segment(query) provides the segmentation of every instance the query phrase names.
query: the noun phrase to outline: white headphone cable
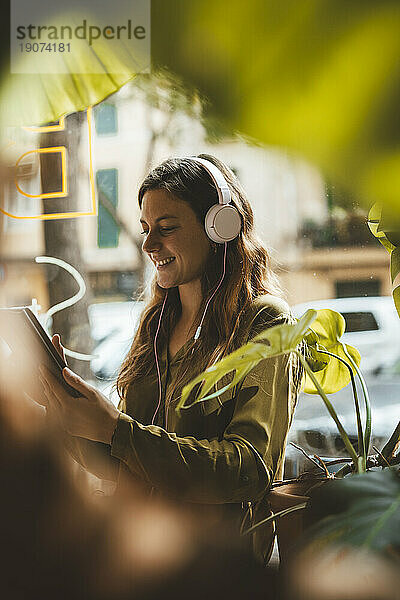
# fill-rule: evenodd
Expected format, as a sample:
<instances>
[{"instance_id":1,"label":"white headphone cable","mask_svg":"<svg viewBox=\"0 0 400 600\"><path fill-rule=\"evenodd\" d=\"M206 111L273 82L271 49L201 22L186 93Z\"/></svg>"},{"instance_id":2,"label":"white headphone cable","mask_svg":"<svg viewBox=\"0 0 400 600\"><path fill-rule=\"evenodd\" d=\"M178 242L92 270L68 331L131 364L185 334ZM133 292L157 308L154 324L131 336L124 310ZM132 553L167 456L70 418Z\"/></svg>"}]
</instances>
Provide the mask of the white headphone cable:
<instances>
[{"instance_id":1,"label":"white headphone cable","mask_svg":"<svg viewBox=\"0 0 400 600\"><path fill-rule=\"evenodd\" d=\"M154 343L154 349L157 371L159 387L159 397L157 407L154 414L152 419L151 424L154 424L154 421L161 404L162 389L161 382L160 370L159 366L156 343L157 345L157 339L161 323L161 321L165 306L168 294L168 290L167 289L164 299L163 303L155 336Z\"/></svg>"},{"instance_id":2,"label":"white headphone cable","mask_svg":"<svg viewBox=\"0 0 400 600\"><path fill-rule=\"evenodd\" d=\"M223 273L219 283L213 293L208 300L199 326L196 331L194 338L195 342L199 338L203 322L209 305L212 299L220 287L224 278L226 270L226 262L227 246L227 242L225 242L224 245L224 254L223 269Z\"/></svg>"}]
</instances>

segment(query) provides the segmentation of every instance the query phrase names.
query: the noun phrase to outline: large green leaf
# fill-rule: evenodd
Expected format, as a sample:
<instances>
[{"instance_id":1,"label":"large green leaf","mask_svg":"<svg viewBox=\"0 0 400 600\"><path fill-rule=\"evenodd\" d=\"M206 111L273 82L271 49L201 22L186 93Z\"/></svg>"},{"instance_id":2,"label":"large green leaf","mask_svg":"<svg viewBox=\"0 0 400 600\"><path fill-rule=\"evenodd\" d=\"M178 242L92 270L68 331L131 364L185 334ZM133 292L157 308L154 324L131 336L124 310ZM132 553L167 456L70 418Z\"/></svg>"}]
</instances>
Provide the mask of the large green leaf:
<instances>
[{"instance_id":1,"label":"large green leaf","mask_svg":"<svg viewBox=\"0 0 400 600\"><path fill-rule=\"evenodd\" d=\"M318 335L313 331L311 330L305 335L304 340L306 343L306 356L307 362L311 369L314 373L322 370L326 368L331 359L329 355L322 353L318 348Z\"/></svg>"},{"instance_id":2,"label":"large green leaf","mask_svg":"<svg viewBox=\"0 0 400 600\"><path fill-rule=\"evenodd\" d=\"M393 289L392 293L396 309L399 316L400 318L400 285Z\"/></svg>"},{"instance_id":3,"label":"large green leaf","mask_svg":"<svg viewBox=\"0 0 400 600\"><path fill-rule=\"evenodd\" d=\"M314 352L320 349L325 349L331 353L337 355L348 363L348 359L344 350L342 342L340 340L345 330L345 322L343 317L338 313L330 309L321 309L317 311L317 317L313 323L312 328L319 340ZM326 394L337 392L348 384L351 378L348 368L339 360L332 358L323 370L313 373ZM307 374L305 383L304 392L311 394L315 394L319 393ZM346 345L348 353L350 354L356 364L359 365L361 359L360 354L356 348Z\"/></svg>"},{"instance_id":4,"label":"large green leaf","mask_svg":"<svg viewBox=\"0 0 400 600\"><path fill-rule=\"evenodd\" d=\"M378 228L378 232L384 232L386 236L389 240L394 246L400 246L400 218L399 211L394 209L389 206L385 206L382 210L380 221Z\"/></svg>"},{"instance_id":5,"label":"large green leaf","mask_svg":"<svg viewBox=\"0 0 400 600\"><path fill-rule=\"evenodd\" d=\"M386 235L384 231L381 230L382 206L380 203L375 203L371 208L368 215L368 224L369 228L372 233L380 242L385 248L388 252L392 252L395 247L389 240Z\"/></svg>"},{"instance_id":6,"label":"large green leaf","mask_svg":"<svg viewBox=\"0 0 400 600\"><path fill-rule=\"evenodd\" d=\"M398 0L366 1L326 0L322 2L305 0L288 0L281 2L270 0L248 0L244 6L242 0L230 0L228 12L224 2L175 0L152 0L152 55L155 63L167 65L203 92L210 101L207 107L214 117L222 119L230 131L239 131L264 143L292 148L318 164L334 180L344 183L369 205L371 197L399 203L400 155L398 151L398 129L392 125L397 117L399 101L399 78L398 59L400 48Z\"/></svg>"},{"instance_id":7,"label":"large green leaf","mask_svg":"<svg viewBox=\"0 0 400 600\"><path fill-rule=\"evenodd\" d=\"M248 343L238 349L204 371L183 388L182 394L176 408L177 411L187 408L197 403L202 402L221 395L226 391L236 386L261 360L282 355L294 351L302 340L306 332L316 317L316 311L309 310L294 324L282 324L266 329L255 337ZM209 391L216 386L221 379L233 372L233 379L223 387L208 395ZM197 392L198 397L188 406L186 402L195 386L200 384L200 388Z\"/></svg>"},{"instance_id":8,"label":"large green leaf","mask_svg":"<svg viewBox=\"0 0 400 600\"><path fill-rule=\"evenodd\" d=\"M313 489L310 493L310 508L311 518L321 519L310 531L310 535L317 544L333 543L363 546L378 551L400 550L400 479L398 469L385 469L377 472L368 472L343 479L333 480Z\"/></svg>"},{"instance_id":9,"label":"large green leaf","mask_svg":"<svg viewBox=\"0 0 400 600\"><path fill-rule=\"evenodd\" d=\"M391 275L392 285L399 274L400 272L400 246L394 248L391 254Z\"/></svg>"},{"instance_id":10,"label":"large green leaf","mask_svg":"<svg viewBox=\"0 0 400 600\"><path fill-rule=\"evenodd\" d=\"M317 311L310 309L308 309L295 324L284 324L266 329L252 339L252 342L256 342L264 340L268 341L271 348L275 355L286 353L295 350L300 342L304 337L307 331L314 321L317 315Z\"/></svg>"},{"instance_id":11,"label":"large green leaf","mask_svg":"<svg viewBox=\"0 0 400 600\"><path fill-rule=\"evenodd\" d=\"M368 224L370 229L373 234L382 244L391 256L390 268L392 285L400 273L400 219L398 211L393 211L393 208L386 207L384 212L380 203L376 203L371 207L368 218ZM392 291L393 299L397 312L400 318L400 286L396 286Z\"/></svg>"},{"instance_id":12,"label":"large green leaf","mask_svg":"<svg viewBox=\"0 0 400 600\"><path fill-rule=\"evenodd\" d=\"M150 59L139 55L137 46L121 38L110 43L101 37L90 42L86 39L75 38L71 44L71 52L40 52L41 73L35 68L36 52L21 54L19 68L20 72L9 73L2 81L0 97L2 108L0 116L0 129L4 131L7 126L18 126L40 125L57 120L63 115L83 110L97 103L118 90L139 73L150 69ZM87 4L83 15L80 9L69 7L67 2L53 13L50 21L51 25L60 29L65 23L79 25L85 19L90 23L92 11L92 21L98 24L101 14L97 11L94 2L91 10ZM114 15L118 15L119 7L117 2Z\"/></svg>"}]
</instances>

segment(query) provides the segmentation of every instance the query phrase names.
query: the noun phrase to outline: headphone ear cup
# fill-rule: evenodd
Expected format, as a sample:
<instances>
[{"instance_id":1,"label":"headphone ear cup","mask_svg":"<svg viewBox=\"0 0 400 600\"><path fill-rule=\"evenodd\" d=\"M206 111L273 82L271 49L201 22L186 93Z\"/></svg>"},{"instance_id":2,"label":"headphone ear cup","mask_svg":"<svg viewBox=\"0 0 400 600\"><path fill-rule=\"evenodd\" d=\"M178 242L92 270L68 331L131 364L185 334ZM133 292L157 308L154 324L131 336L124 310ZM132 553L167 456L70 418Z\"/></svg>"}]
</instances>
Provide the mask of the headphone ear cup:
<instances>
[{"instance_id":1,"label":"headphone ear cup","mask_svg":"<svg viewBox=\"0 0 400 600\"><path fill-rule=\"evenodd\" d=\"M218 203L211 206L206 215L205 220L205 230L209 238L216 243L221 243L228 242L236 238L239 234L241 230L241 218L236 208L232 205L222 204Z\"/></svg>"}]
</instances>

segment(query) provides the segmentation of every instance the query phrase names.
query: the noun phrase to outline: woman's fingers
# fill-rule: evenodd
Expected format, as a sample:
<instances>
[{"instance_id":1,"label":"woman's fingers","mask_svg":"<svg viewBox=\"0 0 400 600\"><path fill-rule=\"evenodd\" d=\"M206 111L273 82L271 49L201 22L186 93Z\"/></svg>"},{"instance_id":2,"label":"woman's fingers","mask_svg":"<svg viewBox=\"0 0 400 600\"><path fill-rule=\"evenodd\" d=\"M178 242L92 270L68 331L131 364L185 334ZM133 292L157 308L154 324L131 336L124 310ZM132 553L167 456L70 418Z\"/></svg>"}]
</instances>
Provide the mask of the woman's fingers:
<instances>
[{"instance_id":1,"label":"woman's fingers","mask_svg":"<svg viewBox=\"0 0 400 600\"><path fill-rule=\"evenodd\" d=\"M76 398L70 395L57 378L45 367L41 365L40 370L42 381L46 388L46 391L51 403L56 407L59 412L65 415L74 405Z\"/></svg>"},{"instance_id":2,"label":"woman's fingers","mask_svg":"<svg viewBox=\"0 0 400 600\"><path fill-rule=\"evenodd\" d=\"M63 357L63 354L60 341L60 337L59 334L54 334L52 337L52 343L55 348L60 356Z\"/></svg>"},{"instance_id":3,"label":"woman's fingers","mask_svg":"<svg viewBox=\"0 0 400 600\"><path fill-rule=\"evenodd\" d=\"M40 373L39 379L44 392L44 394L47 400L47 405L53 407L58 411L62 411L63 405L61 401L54 388L50 385L48 380Z\"/></svg>"},{"instance_id":4,"label":"woman's fingers","mask_svg":"<svg viewBox=\"0 0 400 600\"><path fill-rule=\"evenodd\" d=\"M59 334L54 334L52 337L52 342L54 346L58 353L67 365L66 361L64 349L61 343L61 338Z\"/></svg>"},{"instance_id":5,"label":"woman's fingers","mask_svg":"<svg viewBox=\"0 0 400 600\"><path fill-rule=\"evenodd\" d=\"M40 369L46 390L46 394L54 407L58 401L60 408L59 413L62 419L62 428L71 435L110 444L120 413L116 408L104 395L67 368L63 368L63 377L68 384L79 392L79 398L71 396L56 377L43 365Z\"/></svg>"},{"instance_id":6,"label":"woman's fingers","mask_svg":"<svg viewBox=\"0 0 400 600\"><path fill-rule=\"evenodd\" d=\"M49 422L59 428L64 429L63 414L62 407L59 402L55 395L50 392L50 389L46 381L40 375L39 377L43 390L46 401L46 411Z\"/></svg>"},{"instance_id":7,"label":"woman's fingers","mask_svg":"<svg viewBox=\"0 0 400 600\"><path fill-rule=\"evenodd\" d=\"M73 372L68 368L63 368L63 374L64 378L67 383L81 393L84 397L90 397L94 389L91 385L87 384L83 379Z\"/></svg>"}]
</instances>

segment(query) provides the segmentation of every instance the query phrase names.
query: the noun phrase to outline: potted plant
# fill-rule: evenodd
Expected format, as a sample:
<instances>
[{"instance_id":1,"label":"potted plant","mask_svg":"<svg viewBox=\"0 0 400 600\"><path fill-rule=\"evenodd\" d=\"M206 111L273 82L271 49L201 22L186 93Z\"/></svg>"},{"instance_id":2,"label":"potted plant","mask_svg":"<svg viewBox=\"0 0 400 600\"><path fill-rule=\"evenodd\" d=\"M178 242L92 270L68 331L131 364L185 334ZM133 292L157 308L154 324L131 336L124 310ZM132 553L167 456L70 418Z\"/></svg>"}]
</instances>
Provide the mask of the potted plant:
<instances>
[{"instance_id":1,"label":"potted plant","mask_svg":"<svg viewBox=\"0 0 400 600\"><path fill-rule=\"evenodd\" d=\"M348 457L339 460L345 465L334 474L329 473L327 464L318 457L312 459L321 472L317 475L305 476L286 482L275 482L267 497L271 508L270 516L243 530L243 534L249 534L273 520L277 522L277 534L281 558L285 559L304 528L304 521L319 520L327 513L321 507L329 508L330 504L326 502L326 493L334 498L336 487L343 496L340 482L346 475L363 476L368 475L368 479L361 480L372 490L381 476L383 481L393 476L373 473L371 480L369 470L378 467L383 468L400 462L395 452L400 439L400 423L396 428L388 443L380 452L370 456L371 426L371 409L367 386L359 369L360 355L356 349L340 342L346 326L344 318L338 313L329 309L309 310L294 324L282 324L266 329L243 346L221 360L194 379L184 388L176 410L185 410L194 404L203 402L220 395L237 384L263 359L293 352L297 354L304 369L305 379L304 388L306 392L319 394L337 427L348 453ZM328 395L339 390L351 382L359 443L353 445ZM218 382L229 373L233 374L232 380L222 388L216 389ZM378 511L384 521L387 510L393 510L391 503L389 509L383 501ZM363 424L359 395L356 383L357 377L361 391L365 415ZM358 509L351 503L341 502L344 512L349 509L351 514ZM188 400L193 388L199 385L196 398L188 405ZM344 497L351 497L352 484L346 481ZM360 484L358 479L354 479L354 489L358 490ZM329 523L324 525L330 534ZM379 518L375 510L374 519ZM396 487L392 481L392 488Z\"/></svg>"}]
</instances>

